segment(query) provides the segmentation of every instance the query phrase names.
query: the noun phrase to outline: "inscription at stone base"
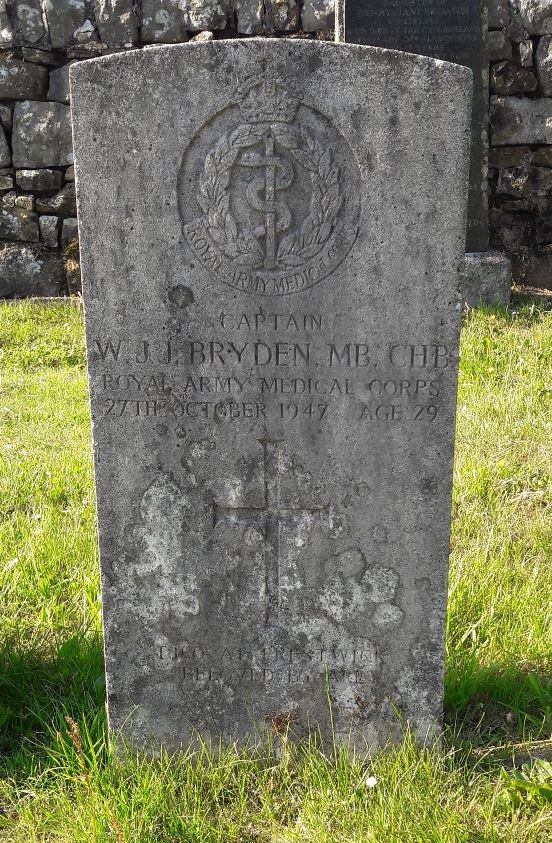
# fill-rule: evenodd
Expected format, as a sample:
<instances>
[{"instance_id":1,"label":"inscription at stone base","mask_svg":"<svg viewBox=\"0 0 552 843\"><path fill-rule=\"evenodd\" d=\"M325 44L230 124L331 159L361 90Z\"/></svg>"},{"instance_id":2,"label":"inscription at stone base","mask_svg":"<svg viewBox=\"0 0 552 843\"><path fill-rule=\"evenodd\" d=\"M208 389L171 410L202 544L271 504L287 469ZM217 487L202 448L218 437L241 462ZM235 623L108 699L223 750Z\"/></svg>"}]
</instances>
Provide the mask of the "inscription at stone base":
<instances>
[{"instance_id":1,"label":"inscription at stone base","mask_svg":"<svg viewBox=\"0 0 552 843\"><path fill-rule=\"evenodd\" d=\"M458 67L372 49L310 42L251 40L167 47L89 62L72 70L72 92L100 543L110 725L140 743L179 746L199 733L214 740L244 737L267 729L275 717L285 716L299 736L312 727L373 747L399 731L398 711L422 733L438 727L441 708L453 435L459 324L458 271L463 249L470 74ZM99 114L111 133L96 133Z\"/></svg>"}]
</instances>

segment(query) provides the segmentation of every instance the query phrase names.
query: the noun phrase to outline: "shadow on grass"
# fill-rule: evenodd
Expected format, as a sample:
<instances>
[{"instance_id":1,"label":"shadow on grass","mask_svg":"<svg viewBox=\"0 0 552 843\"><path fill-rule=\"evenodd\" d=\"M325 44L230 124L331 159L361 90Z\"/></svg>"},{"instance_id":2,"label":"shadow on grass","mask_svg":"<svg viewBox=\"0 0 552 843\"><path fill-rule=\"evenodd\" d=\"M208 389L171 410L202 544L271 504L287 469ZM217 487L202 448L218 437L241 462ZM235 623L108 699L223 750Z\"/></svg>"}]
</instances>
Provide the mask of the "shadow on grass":
<instances>
[{"instance_id":1,"label":"shadow on grass","mask_svg":"<svg viewBox=\"0 0 552 843\"><path fill-rule=\"evenodd\" d=\"M101 640L76 636L64 643L53 657L49 658L39 651L21 652L14 646L4 646L0 653L0 756L5 767L17 776L46 753L57 731L66 732L66 715L77 721L85 719L99 735L105 728L105 683ZM539 670L521 671L508 665L481 666L474 655L448 664L445 694L445 718L451 742L468 742L477 746L530 739L535 740L549 732L552 724L552 678Z\"/></svg>"},{"instance_id":2,"label":"shadow on grass","mask_svg":"<svg viewBox=\"0 0 552 843\"><path fill-rule=\"evenodd\" d=\"M445 685L445 721L461 739L482 745L499 741L534 740L549 736L552 725L552 676L539 668L528 666L526 670L507 664L480 665L475 653L467 658L448 664Z\"/></svg>"},{"instance_id":3,"label":"shadow on grass","mask_svg":"<svg viewBox=\"0 0 552 843\"><path fill-rule=\"evenodd\" d=\"M23 651L14 646L4 644L0 652L0 762L6 765L17 776L17 769L26 768L33 757L43 752L58 730L66 730L65 719L67 715L79 721L83 716L98 723L98 728L102 728L105 696L104 666L101 640L76 636L65 642L54 656L48 657L38 651Z\"/></svg>"},{"instance_id":4,"label":"shadow on grass","mask_svg":"<svg viewBox=\"0 0 552 843\"><path fill-rule=\"evenodd\" d=\"M519 307L530 307L534 305L538 306L541 310L546 311L552 310L552 290L532 288L515 287L512 292L510 306L510 310Z\"/></svg>"}]
</instances>

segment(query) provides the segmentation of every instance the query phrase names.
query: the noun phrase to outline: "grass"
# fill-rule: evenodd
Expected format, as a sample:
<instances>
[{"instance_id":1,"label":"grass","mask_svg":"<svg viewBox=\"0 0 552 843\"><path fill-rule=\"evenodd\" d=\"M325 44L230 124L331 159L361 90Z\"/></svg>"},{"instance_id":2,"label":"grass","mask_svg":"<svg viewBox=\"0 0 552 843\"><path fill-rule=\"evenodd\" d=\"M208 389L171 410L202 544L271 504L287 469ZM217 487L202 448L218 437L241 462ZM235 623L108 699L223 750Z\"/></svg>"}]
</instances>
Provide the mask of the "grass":
<instances>
[{"instance_id":1,"label":"grass","mask_svg":"<svg viewBox=\"0 0 552 843\"><path fill-rule=\"evenodd\" d=\"M325 757L315 740L297 747L276 733L269 749L229 749L215 758L205 750L155 759L110 750L106 740L100 609L89 423L81 311L79 304L0 304L0 823L1 843L170 843L428 843L539 842L552 840L552 767L534 758L550 756L552 713L552 533L550 511L552 456L552 314L533 301L519 299L510 311L473 311L466 317L462 340L446 673L446 726L441 746L421 747L406 733L402 744L363 759L345 751ZM518 773L509 770L513 761L526 766Z\"/></svg>"}]
</instances>

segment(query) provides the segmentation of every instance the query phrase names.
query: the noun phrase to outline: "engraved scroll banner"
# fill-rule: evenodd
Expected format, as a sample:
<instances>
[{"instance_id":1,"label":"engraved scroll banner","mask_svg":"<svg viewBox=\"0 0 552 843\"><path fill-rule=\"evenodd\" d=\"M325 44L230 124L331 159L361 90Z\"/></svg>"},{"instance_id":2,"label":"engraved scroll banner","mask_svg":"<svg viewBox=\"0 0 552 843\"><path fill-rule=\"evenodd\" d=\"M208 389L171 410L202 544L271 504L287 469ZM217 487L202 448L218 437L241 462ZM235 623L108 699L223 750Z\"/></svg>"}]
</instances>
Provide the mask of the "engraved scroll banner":
<instances>
[{"instance_id":1,"label":"engraved scroll banner","mask_svg":"<svg viewBox=\"0 0 552 843\"><path fill-rule=\"evenodd\" d=\"M458 270L463 254L470 90L470 72L454 65L372 48L307 41L250 39L163 47L94 60L72 67L71 81L100 548L109 721L139 745L180 746L197 737L244 739L285 721L300 736L311 726L364 749L401 733L397 710L421 735L440 727L459 321Z\"/></svg>"}]
</instances>

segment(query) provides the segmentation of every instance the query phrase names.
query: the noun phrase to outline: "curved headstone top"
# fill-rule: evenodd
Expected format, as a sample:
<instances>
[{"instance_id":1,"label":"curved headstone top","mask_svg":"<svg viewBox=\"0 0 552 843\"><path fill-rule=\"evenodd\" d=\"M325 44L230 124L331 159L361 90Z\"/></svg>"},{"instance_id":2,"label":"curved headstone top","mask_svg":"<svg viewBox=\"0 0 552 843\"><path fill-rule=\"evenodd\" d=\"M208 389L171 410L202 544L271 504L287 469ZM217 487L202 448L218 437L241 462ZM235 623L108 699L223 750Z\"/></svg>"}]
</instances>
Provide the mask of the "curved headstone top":
<instances>
[{"instance_id":1,"label":"curved headstone top","mask_svg":"<svg viewBox=\"0 0 552 843\"><path fill-rule=\"evenodd\" d=\"M301 735L309 726L372 747L399 733L397 710L423 735L440 727L460 302L457 283L464 250L471 86L469 70L439 61L375 48L308 41L255 39L160 47L81 63L70 70L102 574L108 700L111 726L141 743L185 744L198 732L209 738L242 739L284 721Z\"/></svg>"}]
</instances>

